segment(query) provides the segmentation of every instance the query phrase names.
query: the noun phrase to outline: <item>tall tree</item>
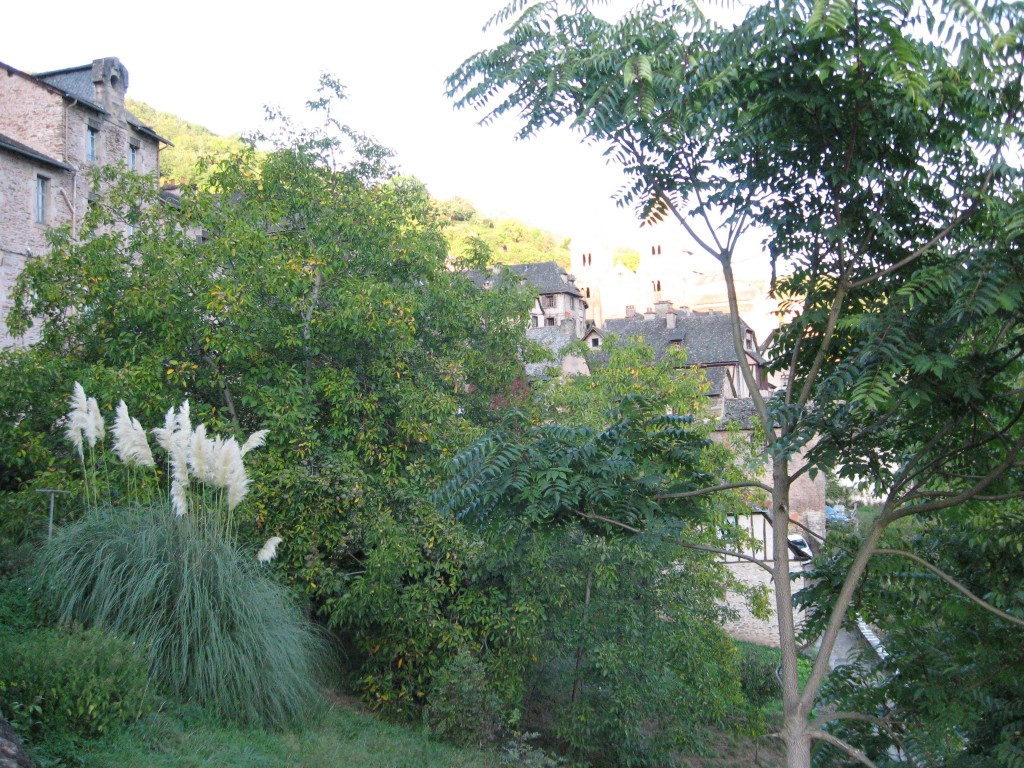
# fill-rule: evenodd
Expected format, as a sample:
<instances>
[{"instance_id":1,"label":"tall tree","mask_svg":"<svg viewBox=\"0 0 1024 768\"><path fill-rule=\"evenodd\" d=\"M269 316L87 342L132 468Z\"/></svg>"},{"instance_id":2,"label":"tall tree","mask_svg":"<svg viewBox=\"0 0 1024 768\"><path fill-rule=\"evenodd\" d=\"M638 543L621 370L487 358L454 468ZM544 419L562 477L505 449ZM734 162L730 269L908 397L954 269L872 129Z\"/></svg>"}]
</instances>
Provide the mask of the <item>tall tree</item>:
<instances>
[{"instance_id":1,"label":"tall tree","mask_svg":"<svg viewBox=\"0 0 1024 768\"><path fill-rule=\"evenodd\" d=\"M603 21L584 0L512 3L490 21L507 25L503 44L469 58L449 79L450 92L462 106L488 109L488 119L510 111L522 116L521 138L552 125L571 124L622 166L628 180L617 196L648 221L672 218L721 264L731 309L738 360L744 360L734 279L735 247L752 223L767 226L770 259L781 275L774 286L795 312L773 351L773 364L788 382L778 397L766 400L742 365L769 446L775 551L786 550L790 485L803 473L829 468L870 480L885 501L881 514L851 559L829 608L814 673L802 690L796 675L797 638L787 559L776 559L773 569L782 664L784 719L781 731L791 768L809 767L812 741L825 741L870 765L868 757L811 716L832 647L865 568L887 526L907 516L935 516L972 497L1018 495L1024 436L1021 426L1022 295L1019 168L1011 164L1020 147L1023 16L1019 4L995 1L984 5L868 2L782 2L753 8L734 28L723 29L707 21L692 4L646 2L617 22ZM1019 623L1023 605L1003 616Z\"/></svg>"},{"instance_id":2,"label":"tall tree","mask_svg":"<svg viewBox=\"0 0 1024 768\"><path fill-rule=\"evenodd\" d=\"M254 524L291 538L282 555L311 586L322 569L333 570L331 536L339 536L343 511L408 492L425 499L432 474L494 419L493 399L507 395L520 375L527 300L510 287L480 292L465 276L448 268L446 244L426 191L418 181L394 176L386 149L337 121L337 86L328 80L314 111L325 118L323 128L300 129L281 117L277 133L264 137L274 150L260 155L251 146L210 178L214 193L193 190L172 203L158 196L154 180L107 172L77 238L67 230L54 232L52 252L30 264L21 277L16 322L42 324L41 342L2 361L0 404L7 430L0 458L7 490L16 491L65 451L53 431L71 382L79 380L103 402L130 401L144 423L159 423L166 405L189 397L195 416L222 432L270 429L269 450L255 467Z\"/></svg>"}]
</instances>

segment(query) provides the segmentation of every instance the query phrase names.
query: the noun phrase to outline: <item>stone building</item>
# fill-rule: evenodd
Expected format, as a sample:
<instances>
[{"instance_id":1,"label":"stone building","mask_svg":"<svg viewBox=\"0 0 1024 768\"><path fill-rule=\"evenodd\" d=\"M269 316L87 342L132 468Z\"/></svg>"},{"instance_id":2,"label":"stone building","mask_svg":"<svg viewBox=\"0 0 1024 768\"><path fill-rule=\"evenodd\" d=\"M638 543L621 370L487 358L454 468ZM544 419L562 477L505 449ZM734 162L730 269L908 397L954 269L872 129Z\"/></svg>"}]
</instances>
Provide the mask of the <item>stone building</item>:
<instances>
[{"instance_id":1,"label":"stone building","mask_svg":"<svg viewBox=\"0 0 1024 768\"><path fill-rule=\"evenodd\" d=\"M751 397L748 387L740 369L732 334L732 323L730 315L719 312L695 312L687 308L675 310L668 301L657 301L651 311L640 313L630 310L626 318L605 320L604 334L614 334L624 340L639 336L652 349L657 360L671 347L681 347L687 351L687 364L701 368L710 385L708 395L718 413L722 413L724 401ZM770 389L765 371L765 361L760 352L754 330L741 318L740 325L745 356L760 390L768 394Z\"/></svg>"},{"instance_id":2,"label":"stone building","mask_svg":"<svg viewBox=\"0 0 1024 768\"><path fill-rule=\"evenodd\" d=\"M128 85L128 72L117 58L102 58L82 66L30 75L0 62L0 274L0 348L33 342L37 336L32 330L21 339L9 338L5 320L11 307L14 282L28 260L47 251L46 229L66 225L76 232L89 201L92 184L90 171L101 166L119 164L140 174L159 174L159 149L167 142L133 116L123 105Z\"/></svg>"},{"instance_id":3,"label":"stone building","mask_svg":"<svg viewBox=\"0 0 1024 768\"><path fill-rule=\"evenodd\" d=\"M562 352L567 346L583 338L587 331L586 318L587 302L575 284L575 278L553 261L537 263L495 267L489 272L469 272L470 279L481 288L488 289L506 273L535 291L537 295L531 308L527 338L539 344L547 350L552 359L546 362L526 364L526 374L532 377L544 376L553 367L558 367L563 375L576 375L590 372L583 357Z\"/></svg>"}]
</instances>

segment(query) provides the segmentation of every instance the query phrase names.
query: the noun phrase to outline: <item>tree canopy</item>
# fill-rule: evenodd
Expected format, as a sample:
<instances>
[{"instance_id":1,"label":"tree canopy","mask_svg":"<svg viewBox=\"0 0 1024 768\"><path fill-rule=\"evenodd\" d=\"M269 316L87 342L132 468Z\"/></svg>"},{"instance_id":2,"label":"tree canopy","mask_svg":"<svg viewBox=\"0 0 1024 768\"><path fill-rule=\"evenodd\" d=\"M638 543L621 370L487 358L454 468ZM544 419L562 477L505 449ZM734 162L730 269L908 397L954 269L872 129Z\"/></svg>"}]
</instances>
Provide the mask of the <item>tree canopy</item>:
<instances>
[{"instance_id":1,"label":"tree canopy","mask_svg":"<svg viewBox=\"0 0 1024 768\"><path fill-rule=\"evenodd\" d=\"M779 557L773 565L781 647L785 721L781 731L791 767L808 766L811 741L825 742L860 760L865 755L810 714L825 675L828 655L862 575L886 527L907 516L935 516L973 497L1018 496L1021 492L1022 275L1020 167L1022 20L1019 4L1005 3L784 2L754 6L734 28L710 23L692 3L642 3L618 21L605 21L583 0L508 4L490 23L506 26L504 42L469 58L448 80L459 105L486 110L485 121L506 113L519 114L523 139L553 125L568 125L602 146L627 176L617 198L647 221L673 220L721 264L729 296L737 355L744 360L732 261L737 243L753 223L767 227L767 255L777 273L772 287L794 312L771 352L773 366L787 383L772 400L759 395L750 370L743 367L769 446L776 552L785 550L790 483L805 472L831 470L871 481L886 503L827 605L822 650L808 684L801 689L796 676L797 635L793 617L787 561Z\"/></svg>"}]
</instances>

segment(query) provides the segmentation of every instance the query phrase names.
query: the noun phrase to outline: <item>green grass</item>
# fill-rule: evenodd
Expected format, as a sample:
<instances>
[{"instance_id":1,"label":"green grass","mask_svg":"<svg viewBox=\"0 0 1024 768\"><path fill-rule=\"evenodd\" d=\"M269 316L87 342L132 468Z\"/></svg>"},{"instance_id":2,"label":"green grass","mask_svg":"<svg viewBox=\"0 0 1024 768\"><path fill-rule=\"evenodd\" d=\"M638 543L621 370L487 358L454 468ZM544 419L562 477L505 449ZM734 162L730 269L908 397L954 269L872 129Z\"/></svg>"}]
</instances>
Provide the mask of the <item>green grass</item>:
<instances>
[{"instance_id":1,"label":"green grass","mask_svg":"<svg viewBox=\"0 0 1024 768\"><path fill-rule=\"evenodd\" d=\"M189 722L164 714L147 719L116 739L88 745L81 765L91 768L197 768L208 766L223 768L254 768L286 766L290 768L460 768L497 768L503 764L497 754L458 748L428 740L421 729L389 724L340 704L329 704L315 724L305 729L272 732L257 728L242 728L202 722Z\"/></svg>"}]
</instances>

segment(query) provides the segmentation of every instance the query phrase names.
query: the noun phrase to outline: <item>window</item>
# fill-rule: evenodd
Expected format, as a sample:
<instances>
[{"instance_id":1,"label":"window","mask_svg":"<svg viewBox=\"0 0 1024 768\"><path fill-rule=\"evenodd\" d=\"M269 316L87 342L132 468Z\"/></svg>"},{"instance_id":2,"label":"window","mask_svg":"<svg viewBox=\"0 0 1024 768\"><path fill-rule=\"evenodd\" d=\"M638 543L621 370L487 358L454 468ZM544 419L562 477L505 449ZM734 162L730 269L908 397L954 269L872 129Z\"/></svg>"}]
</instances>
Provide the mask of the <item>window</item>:
<instances>
[{"instance_id":1,"label":"window","mask_svg":"<svg viewBox=\"0 0 1024 768\"><path fill-rule=\"evenodd\" d=\"M535 328L539 327L539 320L537 316L535 315L531 315L531 328Z\"/></svg>"},{"instance_id":2,"label":"window","mask_svg":"<svg viewBox=\"0 0 1024 768\"><path fill-rule=\"evenodd\" d=\"M591 338L591 347L594 348L598 348L600 345L600 341L599 337L596 337L596 336Z\"/></svg>"},{"instance_id":3,"label":"window","mask_svg":"<svg viewBox=\"0 0 1024 768\"><path fill-rule=\"evenodd\" d=\"M547 308L556 308L556 296L552 294L546 294L541 297L542 301L542 307Z\"/></svg>"},{"instance_id":4,"label":"window","mask_svg":"<svg viewBox=\"0 0 1024 768\"><path fill-rule=\"evenodd\" d=\"M96 162L97 158L97 149L98 129L91 126L87 127L86 146L86 157L89 162Z\"/></svg>"},{"instance_id":5,"label":"window","mask_svg":"<svg viewBox=\"0 0 1024 768\"><path fill-rule=\"evenodd\" d=\"M35 222L40 223L46 223L48 218L49 178L37 174L35 182Z\"/></svg>"},{"instance_id":6,"label":"window","mask_svg":"<svg viewBox=\"0 0 1024 768\"><path fill-rule=\"evenodd\" d=\"M139 147L131 144L130 143L128 151L128 170L134 172L138 169L138 161Z\"/></svg>"},{"instance_id":7,"label":"window","mask_svg":"<svg viewBox=\"0 0 1024 768\"><path fill-rule=\"evenodd\" d=\"M547 317L546 316L544 325L550 327L556 325L556 319L552 317Z\"/></svg>"}]
</instances>

